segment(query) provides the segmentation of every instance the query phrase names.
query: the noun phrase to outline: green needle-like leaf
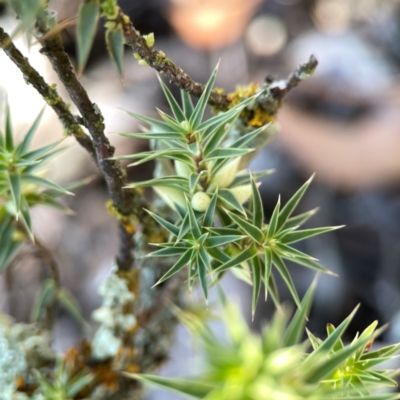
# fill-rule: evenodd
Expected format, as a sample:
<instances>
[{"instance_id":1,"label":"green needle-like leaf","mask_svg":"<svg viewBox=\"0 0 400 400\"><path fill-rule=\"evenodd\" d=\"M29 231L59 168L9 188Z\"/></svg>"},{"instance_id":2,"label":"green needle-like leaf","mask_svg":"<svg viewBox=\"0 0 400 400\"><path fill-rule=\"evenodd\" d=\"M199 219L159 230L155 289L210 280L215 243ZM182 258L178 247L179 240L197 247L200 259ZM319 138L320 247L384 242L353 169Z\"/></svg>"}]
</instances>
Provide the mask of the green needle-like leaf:
<instances>
[{"instance_id":1,"label":"green needle-like leaf","mask_svg":"<svg viewBox=\"0 0 400 400\"><path fill-rule=\"evenodd\" d=\"M375 329L377 328L378 322L379 321L375 321L372 323L363 331L358 340L361 340L367 337L367 338L371 338L374 333ZM363 353L365 349L366 348L360 348L357 352L355 358L356 361L358 361Z\"/></svg>"},{"instance_id":2,"label":"green needle-like leaf","mask_svg":"<svg viewBox=\"0 0 400 400\"><path fill-rule=\"evenodd\" d=\"M211 201L205 213L203 220L203 226L206 227L210 227L213 225L215 212L217 201L218 195L218 191L216 191L211 199Z\"/></svg>"},{"instance_id":3,"label":"green needle-like leaf","mask_svg":"<svg viewBox=\"0 0 400 400\"><path fill-rule=\"evenodd\" d=\"M206 158L204 159L204 163L205 162L218 159L228 159L242 156L249 153L254 151L254 149L250 149L228 148L219 148L210 152Z\"/></svg>"},{"instance_id":4,"label":"green needle-like leaf","mask_svg":"<svg viewBox=\"0 0 400 400\"><path fill-rule=\"evenodd\" d=\"M197 239L200 238L201 234L201 230L198 223L192 207L187 197L186 198L187 210L188 212L190 225L192 232L193 236Z\"/></svg>"},{"instance_id":5,"label":"green needle-like leaf","mask_svg":"<svg viewBox=\"0 0 400 400\"><path fill-rule=\"evenodd\" d=\"M260 260L258 256L256 256L251 259L250 263L252 268L252 280L253 284L252 297L252 318L254 321L254 318L256 307L260 292L261 286L261 281L262 269Z\"/></svg>"},{"instance_id":6,"label":"green needle-like leaf","mask_svg":"<svg viewBox=\"0 0 400 400\"><path fill-rule=\"evenodd\" d=\"M177 273L185 267L190 261L194 252L193 249L188 249L183 255L172 267L167 273L165 273L153 287L156 286L164 281L168 279L172 276Z\"/></svg>"},{"instance_id":7,"label":"green needle-like leaf","mask_svg":"<svg viewBox=\"0 0 400 400\"><path fill-rule=\"evenodd\" d=\"M75 297L70 292L63 288L57 290L57 298L61 306L65 308L72 316L75 320L83 326L87 327L88 325L85 318L82 314L81 308Z\"/></svg>"},{"instance_id":8,"label":"green needle-like leaf","mask_svg":"<svg viewBox=\"0 0 400 400\"><path fill-rule=\"evenodd\" d=\"M218 273L221 272L238 265L246 261L247 261L256 255L256 250L252 247L250 247L240 252L236 257L232 258L228 261L219 267L214 271Z\"/></svg>"},{"instance_id":9,"label":"green needle-like leaf","mask_svg":"<svg viewBox=\"0 0 400 400\"><path fill-rule=\"evenodd\" d=\"M192 173L189 178L189 188L191 193L195 193L197 190L198 185L201 177L202 175L200 174Z\"/></svg>"},{"instance_id":10,"label":"green needle-like leaf","mask_svg":"<svg viewBox=\"0 0 400 400\"><path fill-rule=\"evenodd\" d=\"M169 89L164 83L159 75L157 75L158 79L166 98L171 109L174 115L174 116L178 122L181 122L186 120L186 118L181 108Z\"/></svg>"},{"instance_id":11,"label":"green needle-like leaf","mask_svg":"<svg viewBox=\"0 0 400 400\"><path fill-rule=\"evenodd\" d=\"M361 347L365 345L368 341L368 339L357 341L357 342L351 345L336 353L321 365L321 363L317 363L317 366L309 376L307 382L312 384L318 382L326 377L333 372L347 359L353 354ZM325 343L331 336L327 340L322 343L320 347L313 353L311 355L321 351Z\"/></svg>"},{"instance_id":12,"label":"green needle-like leaf","mask_svg":"<svg viewBox=\"0 0 400 400\"><path fill-rule=\"evenodd\" d=\"M29 152L24 154L22 159L20 160L25 161L29 161L38 160L40 157L41 161L43 161L45 157L49 155L50 152L62 142L62 140L53 143L35 150ZM60 151L57 148L56 152Z\"/></svg>"},{"instance_id":13,"label":"green needle-like leaf","mask_svg":"<svg viewBox=\"0 0 400 400\"><path fill-rule=\"evenodd\" d=\"M315 279L306 293L301 303L301 308L297 309L291 321L286 330L283 341L285 347L294 346L300 342L304 333L305 325L310 311L316 288L317 279Z\"/></svg>"},{"instance_id":14,"label":"green needle-like leaf","mask_svg":"<svg viewBox=\"0 0 400 400\"><path fill-rule=\"evenodd\" d=\"M233 213L227 210L226 211L229 216L239 227L240 228L255 241L260 244L262 243L263 238L263 234L261 230L247 221Z\"/></svg>"},{"instance_id":15,"label":"green needle-like leaf","mask_svg":"<svg viewBox=\"0 0 400 400\"><path fill-rule=\"evenodd\" d=\"M310 366L315 362L316 362L321 355L327 354L333 350L335 345L341 338L343 334L352 320L359 307L359 304L351 313L335 330L307 359L304 364L304 368Z\"/></svg>"},{"instance_id":16,"label":"green needle-like leaf","mask_svg":"<svg viewBox=\"0 0 400 400\"><path fill-rule=\"evenodd\" d=\"M316 259L294 248L289 246L282 243L279 243L274 246L274 250L278 252L281 256L290 260L297 258L304 258L312 260L316 260Z\"/></svg>"},{"instance_id":17,"label":"green needle-like leaf","mask_svg":"<svg viewBox=\"0 0 400 400\"><path fill-rule=\"evenodd\" d=\"M81 4L79 10L78 14L77 33L77 46L78 72L81 74L83 71L87 62L93 42L96 30L98 20L100 12L99 8L99 4L98 0L93 0Z\"/></svg>"},{"instance_id":18,"label":"green needle-like leaf","mask_svg":"<svg viewBox=\"0 0 400 400\"><path fill-rule=\"evenodd\" d=\"M297 242L311 237L342 228L344 226L336 226L334 227L326 227L310 229L290 232L286 235L284 236L280 239L282 243L288 244Z\"/></svg>"},{"instance_id":19,"label":"green needle-like leaf","mask_svg":"<svg viewBox=\"0 0 400 400\"><path fill-rule=\"evenodd\" d=\"M181 90L181 95L183 107L183 110L186 120L190 121L189 120L190 118L193 113L194 109L194 108L189 92L188 94L185 90Z\"/></svg>"},{"instance_id":20,"label":"green needle-like leaf","mask_svg":"<svg viewBox=\"0 0 400 400\"><path fill-rule=\"evenodd\" d=\"M7 175L9 186L12 196L15 207L18 213L21 207L21 186L20 175L17 173L9 173ZM18 215L17 213L17 217L18 219Z\"/></svg>"},{"instance_id":21,"label":"green needle-like leaf","mask_svg":"<svg viewBox=\"0 0 400 400\"><path fill-rule=\"evenodd\" d=\"M175 225L171 223L154 213L148 210L146 210L156 221L168 231L174 235L177 236L179 233L179 228Z\"/></svg>"},{"instance_id":22,"label":"green needle-like leaf","mask_svg":"<svg viewBox=\"0 0 400 400\"><path fill-rule=\"evenodd\" d=\"M314 174L294 195L287 203L284 207L280 213L277 225L277 231L280 231L281 229L289 218L306 191L312 181Z\"/></svg>"},{"instance_id":23,"label":"green needle-like leaf","mask_svg":"<svg viewBox=\"0 0 400 400\"><path fill-rule=\"evenodd\" d=\"M252 193L252 208L253 214L252 221L253 225L260 229L262 229L264 221L264 214L263 205L260 193L254 179L251 179Z\"/></svg>"},{"instance_id":24,"label":"green needle-like leaf","mask_svg":"<svg viewBox=\"0 0 400 400\"><path fill-rule=\"evenodd\" d=\"M232 235L234 236L220 236L208 237L205 241L204 243L205 247L210 248L222 246L228 244L228 243L237 242L246 237L247 236Z\"/></svg>"},{"instance_id":25,"label":"green needle-like leaf","mask_svg":"<svg viewBox=\"0 0 400 400\"><path fill-rule=\"evenodd\" d=\"M215 81L218 70L219 63L211 75L211 76L205 87L201 96L191 116L190 115L189 124L195 131L201 123L204 113L206 107Z\"/></svg>"},{"instance_id":26,"label":"green needle-like leaf","mask_svg":"<svg viewBox=\"0 0 400 400\"><path fill-rule=\"evenodd\" d=\"M6 116L5 135L5 146L6 150L10 152L14 149L13 134L11 115L9 106L7 103L6 112Z\"/></svg>"},{"instance_id":27,"label":"green needle-like leaf","mask_svg":"<svg viewBox=\"0 0 400 400\"><path fill-rule=\"evenodd\" d=\"M186 142L185 136L182 133L178 132L156 132L134 133L126 133L120 132L122 133L118 133L118 135L126 137L127 137L150 140L160 140L169 141L176 140L180 141L184 143Z\"/></svg>"},{"instance_id":28,"label":"green needle-like leaf","mask_svg":"<svg viewBox=\"0 0 400 400\"><path fill-rule=\"evenodd\" d=\"M273 173L275 170L271 169L270 170L258 171L247 174L241 174L237 175L229 187L232 187L239 186L251 183L251 181L252 177L256 182L260 179Z\"/></svg>"},{"instance_id":29,"label":"green needle-like leaf","mask_svg":"<svg viewBox=\"0 0 400 400\"><path fill-rule=\"evenodd\" d=\"M33 243L34 241L34 236L32 231L32 227L30 213L29 206L26 199L23 196L21 199L21 208L19 216L22 223L24 225L25 229L29 236Z\"/></svg>"},{"instance_id":30,"label":"green needle-like leaf","mask_svg":"<svg viewBox=\"0 0 400 400\"><path fill-rule=\"evenodd\" d=\"M281 231L300 226L306 222L313 216L318 212L319 208L317 206L317 208L288 219L281 229Z\"/></svg>"},{"instance_id":31,"label":"green needle-like leaf","mask_svg":"<svg viewBox=\"0 0 400 400\"><path fill-rule=\"evenodd\" d=\"M123 34L122 27L119 26L113 29L108 29L106 32L106 40L107 48L111 57L115 63L117 67L118 71L121 77L123 74L123 62L124 42L124 38Z\"/></svg>"},{"instance_id":32,"label":"green needle-like leaf","mask_svg":"<svg viewBox=\"0 0 400 400\"><path fill-rule=\"evenodd\" d=\"M41 111L35 120L25 136L22 142L18 145L16 149L16 153L18 156L23 155L28 152L29 148L30 145L34 135L36 132L41 120L45 110L44 106Z\"/></svg>"},{"instance_id":33,"label":"green needle-like leaf","mask_svg":"<svg viewBox=\"0 0 400 400\"><path fill-rule=\"evenodd\" d=\"M271 219L268 225L267 236L269 238L273 238L277 229L277 225L279 216L280 208L280 197L279 195L278 201L276 205L272 214Z\"/></svg>"},{"instance_id":34,"label":"green needle-like leaf","mask_svg":"<svg viewBox=\"0 0 400 400\"><path fill-rule=\"evenodd\" d=\"M203 141L207 140L207 142L203 149L203 153L205 157L206 158L212 151L216 149L225 138L229 132L229 129L226 128L226 124L222 124L224 125L219 125L213 130L210 133L206 132L203 134L202 139ZM206 137L206 133L208 133L207 135Z\"/></svg>"},{"instance_id":35,"label":"green needle-like leaf","mask_svg":"<svg viewBox=\"0 0 400 400\"><path fill-rule=\"evenodd\" d=\"M7 266L5 261L8 256L8 254L13 243L12 239L12 235L14 231L14 225L8 225L3 231L1 236L0 237L0 250L1 248L0 257L0 272L2 272L5 268Z\"/></svg>"},{"instance_id":36,"label":"green needle-like leaf","mask_svg":"<svg viewBox=\"0 0 400 400\"><path fill-rule=\"evenodd\" d=\"M400 343L396 343L398 344L394 344L383 347L378 350L367 352L369 353L363 353L360 358L360 360L367 360L373 358L393 355L399 352L400 350Z\"/></svg>"},{"instance_id":37,"label":"green needle-like leaf","mask_svg":"<svg viewBox=\"0 0 400 400\"><path fill-rule=\"evenodd\" d=\"M295 263L312 269L316 271L320 272L337 277L337 274L336 274L328 269L327 269L312 259L308 258L294 257L295 258L289 257L291 258L287 257L283 257Z\"/></svg>"},{"instance_id":38,"label":"green needle-like leaf","mask_svg":"<svg viewBox=\"0 0 400 400\"><path fill-rule=\"evenodd\" d=\"M147 117L125 110L121 109L129 115L138 120L146 123L152 126L158 131L167 133L171 131L171 129L169 125L164 122L148 117Z\"/></svg>"},{"instance_id":39,"label":"green needle-like leaf","mask_svg":"<svg viewBox=\"0 0 400 400\"><path fill-rule=\"evenodd\" d=\"M261 127L250 132L243 136L239 139L232 143L231 147L238 148L243 148L259 135L266 129L265 125Z\"/></svg>"},{"instance_id":40,"label":"green needle-like leaf","mask_svg":"<svg viewBox=\"0 0 400 400\"><path fill-rule=\"evenodd\" d=\"M179 233L177 236L176 240L176 244L181 242L181 240L189 231L191 226L190 223L189 219L189 215L187 212L185 216L183 219L179 228Z\"/></svg>"},{"instance_id":41,"label":"green needle-like leaf","mask_svg":"<svg viewBox=\"0 0 400 400\"><path fill-rule=\"evenodd\" d=\"M40 318L44 316L44 312L45 310L53 299L54 293L55 293L54 288L54 281L51 279L47 279L42 285L41 289L38 294L35 300L31 313L30 319L35 322L39 320Z\"/></svg>"},{"instance_id":42,"label":"green needle-like leaf","mask_svg":"<svg viewBox=\"0 0 400 400\"><path fill-rule=\"evenodd\" d=\"M232 192L228 189L220 189L218 193L218 199L222 202L224 206L235 210L239 212L243 215L246 216L245 211L243 207Z\"/></svg>"},{"instance_id":43,"label":"green needle-like leaf","mask_svg":"<svg viewBox=\"0 0 400 400\"><path fill-rule=\"evenodd\" d=\"M148 257L163 257L176 256L181 255L189 249L186 247L173 247L171 248L166 248L155 251L149 254Z\"/></svg>"},{"instance_id":44,"label":"green needle-like leaf","mask_svg":"<svg viewBox=\"0 0 400 400\"><path fill-rule=\"evenodd\" d=\"M200 399L205 398L210 391L215 388L211 385L196 380L182 379L175 379L143 374L124 373L124 375L130 377L134 379L138 379L157 386L168 389Z\"/></svg>"},{"instance_id":45,"label":"green needle-like leaf","mask_svg":"<svg viewBox=\"0 0 400 400\"><path fill-rule=\"evenodd\" d=\"M157 107L157 110L159 114L164 121L164 122L170 126L171 130L174 130L184 135L188 133L186 128L183 126L173 118L159 109Z\"/></svg>"},{"instance_id":46,"label":"green needle-like leaf","mask_svg":"<svg viewBox=\"0 0 400 400\"><path fill-rule=\"evenodd\" d=\"M196 259L198 268L198 272L200 281L200 283L204 296L207 301L208 298L208 291L207 274L207 270L208 270L206 261L198 252Z\"/></svg>"},{"instance_id":47,"label":"green needle-like leaf","mask_svg":"<svg viewBox=\"0 0 400 400\"><path fill-rule=\"evenodd\" d=\"M214 129L216 126L220 125L225 124L242 111L246 107L256 99L258 95L252 97L245 100L236 106L225 112L221 113L210 119L202 123L198 128L199 132L200 131L210 128Z\"/></svg>"},{"instance_id":48,"label":"green needle-like leaf","mask_svg":"<svg viewBox=\"0 0 400 400\"><path fill-rule=\"evenodd\" d=\"M272 254L272 261L275 266L277 269L288 288L297 306L297 307L301 309L301 303L297 293L296 289L289 272L286 267L284 263L280 257L277 253L273 251Z\"/></svg>"},{"instance_id":49,"label":"green needle-like leaf","mask_svg":"<svg viewBox=\"0 0 400 400\"><path fill-rule=\"evenodd\" d=\"M336 352L341 350L345 347L341 339L339 339L336 343L333 348L333 352ZM333 332L334 334L335 329L334 325L329 323L330 324L327 324L326 328L328 336L330 336Z\"/></svg>"},{"instance_id":50,"label":"green needle-like leaf","mask_svg":"<svg viewBox=\"0 0 400 400\"><path fill-rule=\"evenodd\" d=\"M272 270L272 253L270 249L265 247L264 252L264 275L265 295L265 301L267 300L269 284L270 279Z\"/></svg>"},{"instance_id":51,"label":"green needle-like leaf","mask_svg":"<svg viewBox=\"0 0 400 400\"><path fill-rule=\"evenodd\" d=\"M26 182L31 183L38 185L44 186L52 190L60 193L65 194L73 195L73 193L72 193L60 186L46 179L35 175L27 174L22 174L21 179L22 182Z\"/></svg>"}]
</instances>

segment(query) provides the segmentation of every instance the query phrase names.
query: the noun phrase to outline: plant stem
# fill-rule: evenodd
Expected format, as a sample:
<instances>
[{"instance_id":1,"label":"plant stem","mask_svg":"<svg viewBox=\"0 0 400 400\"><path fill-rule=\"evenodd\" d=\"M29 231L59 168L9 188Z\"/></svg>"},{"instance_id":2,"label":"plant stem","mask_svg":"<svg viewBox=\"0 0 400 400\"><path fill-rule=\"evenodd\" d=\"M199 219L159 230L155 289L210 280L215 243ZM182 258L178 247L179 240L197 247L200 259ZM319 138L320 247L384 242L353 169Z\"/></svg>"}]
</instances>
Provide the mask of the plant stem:
<instances>
[{"instance_id":1,"label":"plant stem","mask_svg":"<svg viewBox=\"0 0 400 400\"><path fill-rule=\"evenodd\" d=\"M137 53L153 68L166 77L169 81L195 96L200 97L204 90L205 85L193 81L191 77L180 68L175 65L171 60L165 57L164 53L152 48L148 48L145 40L138 30L136 30L131 21L120 11L120 21L123 26L123 30L126 43L129 46ZM210 95L209 105L223 105L228 106L229 102L228 96L214 91Z\"/></svg>"},{"instance_id":2,"label":"plant stem","mask_svg":"<svg viewBox=\"0 0 400 400\"><path fill-rule=\"evenodd\" d=\"M165 57L164 53L146 45L146 40L135 28L127 16L120 10L118 21L122 24L126 44L130 46L148 65L156 70L166 77L170 82L178 86L196 97L200 97L204 90L205 85L193 81L189 75L184 72L184 70L176 66L173 61ZM261 96L256 100L262 108L268 109L272 116L276 114L281 105L281 101L286 94L314 72L318 64L317 59L312 55L306 63L299 65L295 71L285 80L273 81L275 80L267 75L264 85L264 89L267 89L267 96ZM218 110L223 111L228 109L231 100L229 96L218 91L214 90L211 93L208 103L212 106L218 106Z\"/></svg>"},{"instance_id":3,"label":"plant stem","mask_svg":"<svg viewBox=\"0 0 400 400\"><path fill-rule=\"evenodd\" d=\"M78 122L76 117L70 112L69 107L62 99L59 95L54 85L48 85L43 78L30 64L27 58L23 56L13 43L9 35L0 27L0 46L11 60L21 71L27 83L31 84L41 95L46 102L55 112L62 123L67 134L71 134L74 135L78 142L94 157L94 149L91 139L84 131Z\"/></svg>"}]
</instances>

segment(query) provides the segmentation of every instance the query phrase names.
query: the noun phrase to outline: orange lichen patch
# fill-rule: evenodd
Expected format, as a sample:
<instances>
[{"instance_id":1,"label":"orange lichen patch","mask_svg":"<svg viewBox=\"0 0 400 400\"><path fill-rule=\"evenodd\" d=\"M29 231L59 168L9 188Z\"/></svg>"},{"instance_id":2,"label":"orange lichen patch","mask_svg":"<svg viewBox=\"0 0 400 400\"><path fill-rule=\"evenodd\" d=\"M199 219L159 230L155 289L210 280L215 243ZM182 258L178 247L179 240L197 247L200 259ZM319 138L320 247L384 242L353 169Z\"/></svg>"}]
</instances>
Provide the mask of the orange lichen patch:
<instances>
[{"instance_id":1,"label":"orange lichen patch","mask_svg":"<svg viewBox=\"0 0 400 400\"><path fill-rule=\"evenodd\" d=\"M78 360L80 356L80 352L78 348L74 347L73 347L69 349L65 352L64 359L66 363L74 365L77 364L77 360Z\"/></svg>"},{"instance_id":2,"label":"orange lichen patch","mask_svg":"<svg viewBox=\"0 0 400 400\"><path fill-rule=\"evenodd\" d=\"M133 234L135 231L135 225L133 224L127 224L129 225L125 225L125 228L128 233Z\"/></svg>"},{"instance_id":3,"label":"orange lichen patch","mask_svg":"<svg viewBox=\"0 0 400 400\"><path fill-rule=\"evenodd\" d=\"M118 277L125 280L127 283L128 290L133 293L137 292L138 286L139 276L139 272L138 270L134 270L124 271L119 270L117 273ZM126 312L130 312L132 310L130 310Z\"/></svg>"},{"instance_id":4,"label":"orange lichen patch","mask_svg":"<svg viewBox=\"0 0 400 400\"><path fill-rule=\"evenodd\" d=\"M65 362L72 366L74 375L87 367L88 361L91 356L91 346L89 342L83 339L78 346L72 347L65 352L64 357Z\"/></svg>"},{"instance_id":5,"label":"orange lichen patch","mask_svg":"<svg viewBox=\"0 0 400 400\"><path fill-rule=\"evenodd\" d=\"M95 376L96 383L99 385L102 385L109 390L114 391L118 390L119 386L120 375L115 371L112 370L109 363L102 363L93 367L92 371Z\"/></svg>"},{"instance_id":6,"label":"orange lichen patch","mask_svg":"<svg viewBox=\"0 0 400 400\"><path fill-rule=\"evenodd\" d=\"M106 202L106 207L109 214L115 218L124 226L127 231L127 232L132 233L136 230L137 220L136 216L130 215L124 215L118 212L116 208L113 204L112 200L110 200Z\"/></svg>"},{"instance_id":7,"label":"orange lichen patch","mask_svg":"<svg viewBox=\"0 0 400 400\"><path fill-rule=\"evenodd\" d=\"M19 391L23 391L25 387L26 383L24 378L19 376L15 378L15 382L16 390Z\"/></svg>"},{"instance_id":8,"label":"orange lichen patch","mask_svg":"<svg viewBox=\"0 0 400 400\"><path fill-rule=\"evenodd\" d=\"M19 376L15 378L15 383L16 391L24 393L30 396L31 395L37 390L37 386L35 385L28 385L24 378L20 376Z\"/></svg>"}]
</instances>

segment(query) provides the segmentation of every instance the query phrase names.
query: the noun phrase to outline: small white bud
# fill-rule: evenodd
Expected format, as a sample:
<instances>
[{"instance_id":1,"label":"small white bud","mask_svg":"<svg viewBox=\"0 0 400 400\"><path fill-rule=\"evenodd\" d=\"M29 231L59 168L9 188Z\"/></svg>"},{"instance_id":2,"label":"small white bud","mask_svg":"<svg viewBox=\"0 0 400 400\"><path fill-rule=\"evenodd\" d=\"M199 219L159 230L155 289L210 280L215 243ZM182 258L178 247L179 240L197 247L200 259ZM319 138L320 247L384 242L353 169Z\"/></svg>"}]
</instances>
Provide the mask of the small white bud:
<instances>
[{"instance_id":1,"label":"small white bud","mask_svg":"<svg viewBox=\"0 0 400 400\"><path fill-rule=\"evenodd\" d=\"M210 204L211 200L209 196L206 193L202 192L198 192L193 195L192 199L191 204L194 210L201 212L205 212L208 208Z\"/></svg>"},{"instance_id":2,"label":"small white bud","mask_svg":"<svg viewBox=\"0 0 400 400\"><path fill-rule=\"evenodd\" d=\"M148 66L149 64L143 59L142 59L138 61L138 64L142 66Z\"/></svg>"}]
</instances>

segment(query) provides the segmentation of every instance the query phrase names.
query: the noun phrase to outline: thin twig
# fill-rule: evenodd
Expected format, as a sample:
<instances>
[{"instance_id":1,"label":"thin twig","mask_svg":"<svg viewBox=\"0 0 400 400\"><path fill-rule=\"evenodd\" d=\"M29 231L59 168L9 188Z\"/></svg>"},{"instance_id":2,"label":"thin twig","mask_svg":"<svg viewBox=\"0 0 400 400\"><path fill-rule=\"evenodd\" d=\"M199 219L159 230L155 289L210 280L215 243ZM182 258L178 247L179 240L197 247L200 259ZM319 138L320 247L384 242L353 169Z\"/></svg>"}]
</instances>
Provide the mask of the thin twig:
<instances>
[{"instance_id":1,"label":"thin twig","mask_svg":"<svg viewBox=\"0 0 400 400\"><path fill-rule=\"evenodd\" d=\"M145 38L135 28L127 16L120 10L118 22L122 24L126 44L130 46L148 65L156 70L167 78L171 83L176 85L195 96L200 97L204 90L205 86L194 81L191 78L184 70L176 66L173 61L167 58L163 52L147 46ZM283 97L303 80L311 75L316 69L318 62L314 56L311 56L308 62L300 65L287 79L276 81L267 77L264 86L267 96L260 96L257 100L261 108L270 111L271 115L275 115L280 107ZM210 106L218 106L218 110L222 111L228 109L231 101L230 96L215 90L211 92L209 100Z\"/></svg>"},{"instance_id":2,"label":"thin twig","mask_svg":"<svg viewBox=\"0 0 400 400\"><path fill-rule=\"evenodd\" d=\"M90 138L81 127L75 116L70 112L69 107L61 98L56 89L55 85L48 85L43 78L30 64L27 58L23 56L13 43L9 35L0 27L0 46L15 65L19 68L23 75L26 82L32 85L42 96L45 101L56 113L63 125L67 133L73 135L82 146L93 156L94 154L94 150L92 142Z\"/></svg>"},{"instance_id":3,"label":"thin twig","mask_svg":"<svg viewBox=\"0 0 400 400\"><path fill-rule=\"evenodd\" d=\"M126 44L130 46L142 59L146 61L149 66L153 68L166 77L169 81L195 96L200 97L204 90L204 85L193 81L191 77L180 68L175 65L173 61L167 58L164 53L153 48L148 48L145 40L138 30L136 30L132 23L128 18L124 18L124 15L121 11L120 16L120 21L123 26L123 30ZM210 96L209 103L211 105L228 105L229 101L227 96L213 91Z\"/></svg>"},{"instance_id":4,"label":"thin twig","mask_svg":"<svg viewBox=\"0 0 400 400\"><path fill-rule=\"evenodd\" d=\"M133 260L131 252L135 243L130 239L132 235L132 228L137 220L147 227L154 226L154 222L143 209L149 206L142 196L133 189L125 189L127 182L119 161L110 159L114 156L115 149L110 143L105 134L104 118L98 106L91 101L86 91L77 78L65 49L59 33L54 33L41 42L42 48L41 52L48 57L55 71L67 90L72 100L77 107L83 119L84 124L92 136L98 166L105 180L115 209L120 215L120 248L117 260L119 268L125 270L131 268ZM46 35L51 29L48 18L43 17L38 19L37 25L41 35Z\"/></svg>"},{"instance_id":5,"label":"thin twig","mask_svg":"<svg viewBox=\"0 0 400 400\"><path fill-rule=\"evenodd\" d=\"M292 89L297 86L300 82L308 77L313 74L318 65L318 62L314 55L311 55L309 59L306 63L299 65L293 73L291 73L287 79L279 82L271 82L271 92L275 99L279 101Z\"/></svg>"},{"instance_id":6,"label":"thin twig","mask_svg":"<svg viewBox=\"0 0 400 400\"><path fill-rule=\"evenodd\" d=\"M54 284L54 289L51 300L48 303L46 307L45 317L43 321L48 329L52 327L55 318L57 303L57 293L61 286L59 269L58 264L54 257L48 248L36 237L34 243L41 257L48 267Z\"/></svg>"}]
</instances>

